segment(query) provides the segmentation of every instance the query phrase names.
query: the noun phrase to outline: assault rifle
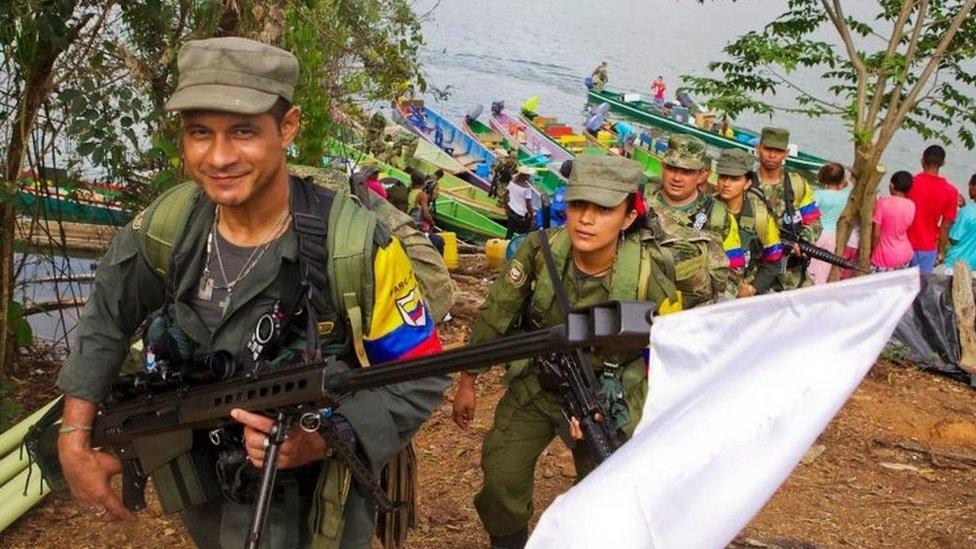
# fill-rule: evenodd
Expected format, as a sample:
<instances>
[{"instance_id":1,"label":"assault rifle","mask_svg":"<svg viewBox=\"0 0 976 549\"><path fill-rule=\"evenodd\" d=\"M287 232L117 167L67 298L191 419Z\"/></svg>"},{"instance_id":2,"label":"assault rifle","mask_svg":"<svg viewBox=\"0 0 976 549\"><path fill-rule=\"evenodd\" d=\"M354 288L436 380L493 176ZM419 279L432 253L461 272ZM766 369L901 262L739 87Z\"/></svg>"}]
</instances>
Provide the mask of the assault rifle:
<instances>
[{"instance_id":1,"label":"assault rifle","mask_svg":"<svg viewBox=\"0 0 976 549\"><path fill-rule=\"evenodd\" d=\"M791 227L781 222L779 226L780 238L784 247L791 248L795 245L808 258L816 259L838 267L859 272L863 274L870 274L869 270L863 269L856 264L810 242ZM747 191L756 195L766 206L771 215L775 215L775 210L765 195L757 189L753 187ZM785 253L791 253L787 249Z\"/></svg>"},{"instance_id":2,"label":"assault rifle","mask_svg":"<svg viewBox=\"0 0 976 549\"><path fill-rule=\"evenodd\" d=\"M357 457L355 451L339 434L330 418L333 411L350 395L358 391L527 358L542 357L563 380L568 413L578 418L599 462L616 448L616 441L600 423L610 423L601 390L592 371L584 372L578 362L560 357L574 351L640 349L648 345L653 304L648 302L613 302L570 313L565 324L424 357L353 369L334 359L313 363L299 363L265 371L259 367L238 377L222 381L164 388L143 384L127 401L102 405L96 417L91 434L92 446L112 449L123 462L122 502L132 511L145 509L144 492L149 473L190 449L194 430L210 430L230 423L229 414L235 408L266 412L276 418L268 439L259 492L254 505L247 547L258 547L276 475L279 450L291 425L296 423L308 431L320 430L337 456L348 466L356 483L369 490L381 510L390 511L397 507L379 487L374 474ZM41 467L46 479L61 477L57 459L38 454L39 443L27 442L28 449ZM45 434L33 438L51 440L56 426L48 425Z\"/></svg>"},{"instance_id":3,"label":"assault rifle","mask_svg":"<svg viewBox=\"0 0 976 549\"><path fill-rule=\"evenodd\" d=\"M811 243L803 237L792 232L791 230L780 228L780 238L785 247L790 248L794 245L797 245L802 253L810 258L819 260L838 267L855 271L865 274L870 274L871 271L860 268L857 264L816 245Z\"/></svg>"}]
</instances>

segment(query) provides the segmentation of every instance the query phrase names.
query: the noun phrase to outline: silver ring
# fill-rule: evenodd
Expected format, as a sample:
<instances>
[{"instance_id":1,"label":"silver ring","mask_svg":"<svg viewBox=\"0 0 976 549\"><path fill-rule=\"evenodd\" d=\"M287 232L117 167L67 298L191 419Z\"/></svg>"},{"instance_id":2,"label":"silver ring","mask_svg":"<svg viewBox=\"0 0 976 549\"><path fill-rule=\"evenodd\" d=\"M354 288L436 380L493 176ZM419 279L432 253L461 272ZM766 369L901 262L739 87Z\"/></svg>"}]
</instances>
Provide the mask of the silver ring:
<instances>
[{"instance_id":1,"label":"silver ring","mask_svg":"<svg viewBox=\"0 0 976 549\"><path fill-rule=\"evenodd\" d=\"M104 507L100 508L102 509L96 511L96 514L95 512L97 518L100 518L104 516L108 513L108 509ZM95 510L95 508L92 509Z\"/></svg>"},{"instance_id":2,"label":"silver ring","mask_svg":"<svg viewBox=\"0 0 976 549\"><path fill-rule=\"evenodd\" d=\"M264 450L267 450L270 446L270 437L267 437L267 435L263 442L262 446Z\"/></svg>"}]
</instances>

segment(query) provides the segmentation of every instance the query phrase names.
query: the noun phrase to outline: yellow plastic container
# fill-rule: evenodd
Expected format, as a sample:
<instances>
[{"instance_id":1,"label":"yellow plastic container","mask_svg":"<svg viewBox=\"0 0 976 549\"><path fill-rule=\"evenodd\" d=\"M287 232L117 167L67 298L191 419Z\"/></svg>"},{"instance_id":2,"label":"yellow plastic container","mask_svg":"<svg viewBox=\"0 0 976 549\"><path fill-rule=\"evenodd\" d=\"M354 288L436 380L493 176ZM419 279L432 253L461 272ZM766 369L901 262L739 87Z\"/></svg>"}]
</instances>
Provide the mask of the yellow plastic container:
<instances>
[{"instance_id":1,"label":"yellow plastic container","mask_svg":"<svg viewBox=\"0 0 976 549\"><path fill-rule=\"evenodd\" d=\"M444 250L443 254L446 265L449 270L457 269L459 265L456 234L453 232L442 232L438 234L444 239Z\"/></svg>"},{"instance_id":2,"label":"yellow plastic container","mask_svg":"<svg viewBox=\"0 0 976 549\"><path fill-rule=\"evenodd\" d=\"M495 269L500 269L505 262L505 255L509 240L503 239L490 239L486 242L485 255L486 253L485 264L486 268Z\"/></svg>"}]
</instances>

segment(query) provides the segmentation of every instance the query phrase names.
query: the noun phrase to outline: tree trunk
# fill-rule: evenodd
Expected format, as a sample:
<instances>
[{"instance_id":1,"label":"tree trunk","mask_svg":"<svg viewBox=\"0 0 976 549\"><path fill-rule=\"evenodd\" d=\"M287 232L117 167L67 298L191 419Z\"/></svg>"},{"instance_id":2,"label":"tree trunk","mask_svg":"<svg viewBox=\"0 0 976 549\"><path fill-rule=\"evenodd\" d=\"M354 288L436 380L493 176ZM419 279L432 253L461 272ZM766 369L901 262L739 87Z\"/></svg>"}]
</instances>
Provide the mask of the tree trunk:
<instances>
[{"instance_id":1,"label":"tree trunk","mask_svg":"<svg viewBox=\"0 0 976 549\"><path fill-rule=\"evenodd\" d=\"M835 253L842 256L846 248L855 225L859 227L860 235L858 250L858 266L867 269L870 263L872 232L873 227L872 218L879 184L885 171L884 167L877 164L880 153L873 144L866 146L858 147L855 152L855 162L851 169L854 178L853 189L843 212L837 223ZM832 267L829 281L839 280L840 273L838 267Z\"/></svg>"}]
</instances>

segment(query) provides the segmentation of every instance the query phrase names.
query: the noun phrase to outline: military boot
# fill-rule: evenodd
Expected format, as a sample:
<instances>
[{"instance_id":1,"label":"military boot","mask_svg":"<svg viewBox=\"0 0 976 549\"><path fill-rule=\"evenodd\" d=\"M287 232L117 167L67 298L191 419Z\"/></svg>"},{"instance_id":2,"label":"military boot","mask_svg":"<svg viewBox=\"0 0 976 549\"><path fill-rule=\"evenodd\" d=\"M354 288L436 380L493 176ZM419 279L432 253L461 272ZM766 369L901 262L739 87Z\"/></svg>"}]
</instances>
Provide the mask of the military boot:
<instances>
[{"instance_id":1,"label":"military boot","mask_svg":"<svg viewBox=\"0 0 976 549\"><path fill-rule=\"evenodd\" d=\"M520 531L509 535L500 536L490 535L490 543L491 549L523 549L527 542L528 537L527 526Z\"/></svg>"}]
</instances>

